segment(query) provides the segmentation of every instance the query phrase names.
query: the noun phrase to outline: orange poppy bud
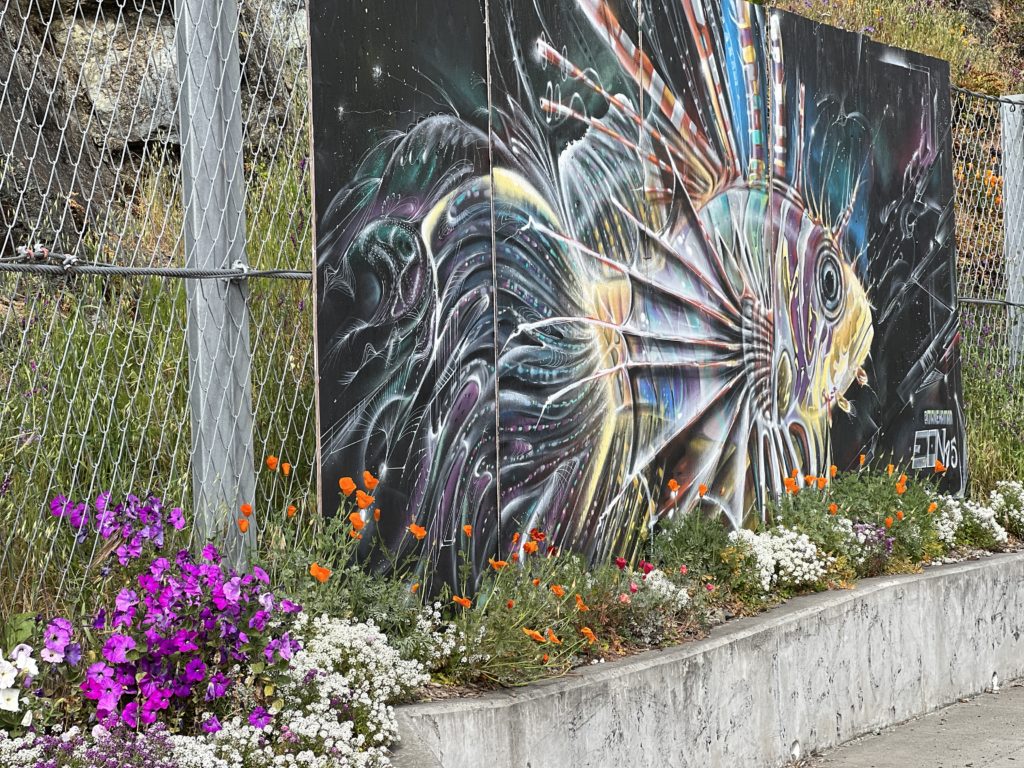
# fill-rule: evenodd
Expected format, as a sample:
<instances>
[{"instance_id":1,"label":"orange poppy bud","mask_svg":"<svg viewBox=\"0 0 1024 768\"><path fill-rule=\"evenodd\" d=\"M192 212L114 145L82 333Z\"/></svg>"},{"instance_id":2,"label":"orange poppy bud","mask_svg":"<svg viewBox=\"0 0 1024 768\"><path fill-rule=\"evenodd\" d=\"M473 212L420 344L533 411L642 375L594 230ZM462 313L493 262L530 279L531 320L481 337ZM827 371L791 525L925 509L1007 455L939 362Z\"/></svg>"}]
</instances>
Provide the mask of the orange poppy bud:
<instances>
[{"instance_id":1,"label":"orange poppy bud","mask_svg":"<svg viewBox=\"0 0 1024 768\"><path fill-rule=\"evenodd\" d=\"M356 489L356 485L351 477L342 477L339 481L339 486L343 494L347 497L351 495Z\"/></svg>"},{"instance_id":2,"label":"orange poppy bud","mask_svg":"<svg viewBox=\"0 0 1024 768\"><path fill-rule=\"evenodd\" d=\"M674 493L679 490L680 486L678 482L673 478L668 481L667 486L670 492Z\"/></svg>"},{"instance_id":3,"label":"orange poppy bud","mask_svg":"<svg viewBox=\"0 0 1024 768\"><path fill-rule=\"evenodd\" d=\"M887 465L887 474L891 477L894 473L895 469L894 465L891 463Z\"/></svg>"},{"instance_id":4,"label":"orange poppy bud","mask_svg":"<svg viewBox=\"0 0 1024 768\"><path fill-rule=\"evenodd\" d=\"M539 586L540 582L540 578L534 578L532 581L533 586Z\"/></svg>"},{"instance_id":5,"label":"orange poppy bud","mask_svg":"<svg viewBox=\"0 0 1024 768\"><path fill-rule=\"evenodd\" d=\"M364 470L362 476L364 485L368 491L373 491L379 483L379 479L367 470Z\"/></svg>"},{"instance_id":6,"label":"orange poppy bud","mask_svg":"<svg viewBox=\"0 0 1024 768\"><path fill-rule=\"evenodd\" d=\"M560 598L564 596L565 592L564 588L557 584L550 586L551 591L555 596Z\"/></svg>"},{"instance_id":7,"label":"orange poppy bud","mask_svg":"<svg viewBox=\"0 0 1024 768\"><path fill-rule=\"evenodd\" d=\"M464 534L468 537L472 537L472 525L467 524L462 527Z\"/></svg>"},{"instance_id":8,"label":"orange poppy bud","mask_svg":"<svg viewBox=\"0 0 1024 768\"><path fill-rule=\"evenodd\" d=\"M899 510L896 515L897 519L901 521L904 519L904 512L901 510Z\"/></svg>"},{"instance_id":9,"label":"orange poppy bud","mask_svg":"<svg viewBox=\"0 0 1024 768\"><path fill-rule=\"evenodd\" d=\"M285 462L281 464L281 468L282 474L286 477L290 476L291 471L291 467L290 463Z\"/></svg>"},{"instance_id":10,"label":"orange poppy bud","mask_svg":"<svg viewBox=\"0 0 1024 768\"><path fill-rule=\"evenodd\" d=\"M838 472L838 467L834 464L830 466L829 471L830 477L834 478L836 477Z\"/></svg>"},{"instance_id":11,"label":"orange poppy bud","mask_svg":"<svg viewBox=\"0 0 1024 768\"><path fill-rule=\"evenodd\" d=\"M248 532L249 527L249 523L248 519L244 518L239 518L237 524L239 529L243 534Z\"/></svg>"},{"instance_id":12,"label":"orange poppy bud","mask_svg":"<svg viewBox=\"0 0 1024 768\"><path fill-rule=\"evenodd\" d=\"M792 479L796 480L799 476L800 472L799 473L799 469L795 468L791 470L791 474L790 475Z\"/></svg>"},{"instance_id":13,"label":"orange poppy bud","mask_svg":"<svg viewBox=\"0 0 1024 768\"><path fill-rule=\"evenodd\" d=\"M937 503L933 501L929 506L927 512L932 513L936 511L938 507Z\"/></svg>"},{"instance_id":14,"label":"orange poppy bud","mask_svg":"<svg viewBox=\"0 0 1024 768\"><path fill-rule=\"evenodd\" d=\"M515 604L515 600L509 599L506 603L506 609L510 609L514 608Z\"/></svg>"},{"instance_id":15,"label":"orange poppy bud","mask_svg":"<svg viewBox=\"0 0 1024 768\"><path fill-rule=\"evenodd\" d=\"M420 587L420 582L419 584L418 582L413 584L410 588L411 593L416 594L418 591Z\"/></svg>"},{"instance_id":16,"label":"orange poppy bud","mask_svg":"<svg viewBox=\"0 0 1024 768\"><path fill-rule=\"evenodd\" d=\"M561 645L562 641L557 637L551 628L547 628L547 639L552 643L557 645Z\"/></svg>"},{"instance_id":17,"label":"orange poppy bud","mask_svg":"<svg viewBox=\"0 0 1024 768\"><path fill-rule=\"evenodd\" d=\"M831 515L836 515L838 512L838 505L834 502L830 504L828 509Z\"/></svg>"},{"instance_id":18,"label":"orange poppy bud","mask_svg":"<svg viewBox=\"0 0 1024 768\"><path fill-rule=\"evenodd\" d=\"M353 512L347 517L355 530L356 531L360 531L365 527L365 522L359 512Z\"/></svg>"},{"instance_id":19,"label":"orange poppy bud","mask_svg":"<svg viewBox=\"0 0 1024 768\"><path fill-rule=\"evenodd\" d=\"M363 538L361 533L359 533L355 530L350 530L349 532L349 536L354 539L359 540Z\"/></svg>"},{"instance_id":20,"label":"orange poppy bud","mask_svg":"<svg viewBox=\"0 0 1024 768\"><path fill-rule=\"evenodd\" d=\"M414 524L410 524L407 529L417 540L422 540L426 536L427 532L425 528L421 526Z\"/></svg>"},{"instance_id":21,"label":"orange poppy bud","mask_svg":"<svg viewBox=\"0 0 1024 768\"><path fill-rule=\"evenodd\" d=\"M359 509L366 509L374 503L374 497L370 496L361 490L356 490L356 503Z\"/></svg>"},{"instance_id":22,"label":"orange poppy bud","mask_svg":"<svg viewBox=\"0 0 1024 768\"><path fill-rule=\"evenodd\" d=\"M266 465L270 471L277 471L279 464L279 459L275 456L271 455L266 458Z\"/></svg>"},{"instance_id":23,"label":"orange poppy bud","mask_svg":"<svg viewBox=\"0 0 1024 768\"><path fill-rule=\"evenodd\" d=\"M253 509L251 505L247 503L240 505L240 511L246 518L252 515Z\"/></svg>"},{"instance_id":24,"label":"orange poppy bud","mask_svg":"<svg viewBox=\"0 0 1024 768\"><path fill-rule=\"evenodd\" d=\"M708 490L708 485L701 483L698 487L698 495L702 498L707 494Z\"/></svg>"},{"instance_id":25,"label":"orange poppy bud","mask_svg":"<svg viewBox=\"0 0 1024 768\"><path fill-rule=\"evenodd\" d=\"M582 627L580 630L581 635L587 640L589 644L594 644L597 640L596 636L592 630L588 627Z\"/></svg>"},{"instance_id":26,"label":"orange poppy bud","mask_svg":"<svg viewBox=\"0 0 1024 768\"><path fill-rule=\"evenodd\" d=\"M536 642L541 643L547 643L543 635L535 630L524 627L523 626L522 630L528 637Z\"/></svg>"},{"instance_id":27,"label":"orange poppy bud","mask_svg":"<svg viewBox=\"0 0 1024 768\"><path fill-rule=\"evenodd\" d=\"M581 595L577 594L575 598L578 611L583 612L589 611L589 606L586 605Z\"/></svg>"},{"instance_id":28,"label":"orange poppy bud","mask_svg":"<svg viewBox=\"0 0 1024 768\"><path fill-rule=\"evenodd\" d=\"M894 520L890 515L889 517L885 518L884 523L886 528L891 528L893 524Z\"/></svg>"},{"instance_id":29,"label":"orange poppy bud","mask_svg":"<svg viewBox=\"0 0 1024 768\"><path fill-rule=\"evenodd\" d=\"M514 532L512 539L512 543L513 545L519 542L520 538L520 533L516 532L515 534Z\"/></svg>"},{"instance_id":30,"label":"orange poppy bud","mask_svg":"<svg viewBox=\"0 0 1024 768\"><path fill-rule=\"evenodd\" d=\"M827 483L827 478L823 477L819 477L817 480L817 487L819 490L823 490Z\"/></svg>"},{"instance_id":31,"label":"orange poppy bud","mask_svg":"<svg viewBox=\"0 0 1024 768\"><path fill-rule=\"evenodd\" d=\"M315 562L311 564L309 572L314 579L321 583L326 582L331 575L332 571L329 569L321 566Z\"/></svg>"},{"instance_id":32,"label":"orange poppy bud","mask_svg":"<svg viewBox=\"0 0 1024 768\"><path fill-rule=\"evenodd\" d=\"M934 471L937 473L942 473L947 471L947 467L940 460L936 459L934 466Z\"/></svg>"},{"instance_id":33,"label":"orange poppy bud","mask_svg":"<svg viewBox=\"0 0 1024 768\"><path fill-rule=\"evenodd\" d=\"M510 556L510 562L518 562L519 560L519 554L517 553L512 553Z\"/></svg>"},{"instance_id":34,"label":"orange poppy bud","mask_svg":"<svg viewBox=\"0 0 1024 768\"><path fill-rule=\"evenodd\" d=\"M863 467L866 461L866 455L864 454L860 454L859 459L859 465Z\"/></svg>"},{"instance_id":35,"label":"orange poppy bud","mask_svg":"<svg viewBox=\"0 0 1024 768\"><path fill-rule=\"evenodd\" d=\"M381 511L379 508L375 508L373 512L373 518L375 522L380 520L381 515Z\"/></svg>"},{"instance_id":36,"label":"orange poppy bud","mask_svg":"<svg viewBox=\"0 0 1024 768\"><path fill-rule=\"evenodd\" d=\"M297 512L297 507L294 505L290 505L287 509L287 515L289 518L294 517Z\"/></svg>"},{"instance_id":37,"label":"orange poppy bud","mask_svg":"<svg viewBox=\"0 0 1024 768\"><path fill-rule=\"evenodd\" d=\"M454 603L459 605L464 608L469 608L471 604L471 600L468 598L455 595L452 599Z\"/></svg>"},{"instance_id":38,"label":"orange poppy bud","mask_svg":"<svg viewBox=\"0 0 1024 768\"><path fill-rule=\"evenodd\" d=\"M524 551L528 554L533 554L537 552L538 546L536 542L532 541L527 541L523 546Z\"/></svg>"},{"instance_id":39,"label":"orange poppy bud","mask_svg":"<svg viewBox=\"0 0 1024 768\"><path fill-rule=\"evenodd\" d=\"M503 560L496 560L493 558L488 558L488 562L493 569L497 571L500 570L508 565L508 562Z\"/></svg>"}]
</instances>

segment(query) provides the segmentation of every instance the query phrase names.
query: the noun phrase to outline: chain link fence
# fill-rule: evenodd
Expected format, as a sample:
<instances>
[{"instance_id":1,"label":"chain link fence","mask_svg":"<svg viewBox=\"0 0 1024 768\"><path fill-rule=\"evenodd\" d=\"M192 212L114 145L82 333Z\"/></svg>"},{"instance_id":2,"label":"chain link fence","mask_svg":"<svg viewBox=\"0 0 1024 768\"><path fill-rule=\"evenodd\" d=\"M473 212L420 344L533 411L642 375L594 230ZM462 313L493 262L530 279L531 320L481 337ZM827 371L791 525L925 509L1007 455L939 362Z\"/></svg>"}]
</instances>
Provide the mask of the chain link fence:
<instances>
[{"instance_id":1,"label":"chain link fence","mask_svg":"<svg viewBox=\"0 0 1024 768\"><path fill-rule=\"evenodd\" d=\"M153 492L189 507L195 502L194 469L213 465L221 474L208 478L236 500L250 497L266 513L315 510L313 307L309 278L312 209L309 195L306 18L302 0L242 0L238 8L225 0L0 0L0 584L33 584L33 593L59 594L65 587L53 534L36 515L57 493L88 500L109 489L115 497ZM1005 255L1024 238L1021 107L962 91L954 92L954 142L965 383L972 468L981 485L993 480L984 473L1024 465L1024 382L1013 351L1021 332L1022 279ZM204 165L227 154L237 141L241 173L228 173L227 188L201 199L189 180L224 172ZM225 393L249 389L242 398L197 398L212 381ZM1016 170L1010 168L1003 124L1015 126ZM260 470L270 454L290 465L290 473ZM191 317L189 297L201 296L214 311ZM182 127L179 113L207 117ZM22 606L0 599L2 609L28 608L27 592ZM212 38L194 32L203 24L216 31ZM218 132L221 124L239 128L238 135Z\"/></svg>"}]
</instances>

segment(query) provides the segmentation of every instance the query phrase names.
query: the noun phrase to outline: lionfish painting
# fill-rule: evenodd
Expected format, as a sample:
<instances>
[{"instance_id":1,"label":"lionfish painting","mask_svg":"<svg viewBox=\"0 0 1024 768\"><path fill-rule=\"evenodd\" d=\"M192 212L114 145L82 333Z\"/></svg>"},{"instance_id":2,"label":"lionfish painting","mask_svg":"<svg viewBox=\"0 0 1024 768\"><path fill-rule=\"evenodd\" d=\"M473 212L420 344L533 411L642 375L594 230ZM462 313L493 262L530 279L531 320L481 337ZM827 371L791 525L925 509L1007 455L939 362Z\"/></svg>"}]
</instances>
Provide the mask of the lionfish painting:
<instances>
[{"instance_id":1,"label":"lionfish painting","mask_svg":"<svg viewBox=\"0 0 1024 768\"><path fill-rule=\"evenodd\" d=\"M440 581L456 580L461 555L479 572L490 556L509 554L533 529L545 532L545 543L594 557L639 553L643 529L675 513L718 514L736 527L757 519L788 477L825 474L832 463L849 466L860 452L918 463L941 455L962 485L963 448L952 268L951 182L948 155L948 74L943 64L737 0L564 0L545 10L528 0L418 4L415 25L397 0L372 6L314 0L311 9L318 254L317 275L322 502L327 514L339 505L338 480L367 468L378 474L379 539L393 553L412 554ZM414 521L428 531L421 543L406 532Z\"/></svg>"}]
</instances>

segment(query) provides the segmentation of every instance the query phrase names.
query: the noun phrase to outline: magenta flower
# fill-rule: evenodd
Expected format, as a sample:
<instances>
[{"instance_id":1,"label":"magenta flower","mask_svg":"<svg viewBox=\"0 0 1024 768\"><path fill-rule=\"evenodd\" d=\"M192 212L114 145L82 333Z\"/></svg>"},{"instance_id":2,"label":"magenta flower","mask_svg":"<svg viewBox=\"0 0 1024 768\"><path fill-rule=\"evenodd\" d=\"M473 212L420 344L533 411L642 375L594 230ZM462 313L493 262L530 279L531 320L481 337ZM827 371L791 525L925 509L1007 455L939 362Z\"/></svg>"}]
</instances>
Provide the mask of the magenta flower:
<instances>
[{"instance_id":1,"label":"magenta flower","mask_svg":"<svg viewBox=\"0 0 1024 768\"><path fill-rule=\"evenodd\" d=\"M127 653L136 648L136 642L132 637L121 634L112 634L104 645L102 651L103 656L108 662L116 664L128 662Z\"/></svg>"},{"instance_id":2,"label":"magenta flower","mask_svg":"<svg viewBox=\"0 0 1024 768\"><path fill-rule=\"evenodd\" d=\"M211 715L201 723L201 727L204 732L212 734L221 731L222 727L218 719L215 715Z\"/></svg>"},{"instance_id":3,"label":"magenta flower","mask_svg":"<svg viewBox=\"0 0 1024 768\"><path fill-rule=\"evenodd\" d=\"M251 726L261 729L265 727L271 723L273 718L263 706L256 706L248 716L248 721Z\"/></svg>"}]
</instances>

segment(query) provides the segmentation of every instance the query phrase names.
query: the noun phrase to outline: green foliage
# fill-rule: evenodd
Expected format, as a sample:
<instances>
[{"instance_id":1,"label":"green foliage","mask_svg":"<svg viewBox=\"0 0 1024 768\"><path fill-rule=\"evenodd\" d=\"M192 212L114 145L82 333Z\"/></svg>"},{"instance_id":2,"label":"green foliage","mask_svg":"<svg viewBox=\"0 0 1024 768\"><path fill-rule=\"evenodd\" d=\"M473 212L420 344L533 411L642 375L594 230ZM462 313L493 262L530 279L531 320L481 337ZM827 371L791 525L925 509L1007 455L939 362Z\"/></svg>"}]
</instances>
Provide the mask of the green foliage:
<instances>
[{"instance_id":1,"label":"green foliage","mask_svg":"<svg viewBox=\"0 0 1024 768\"><path fill-rule=\"evenodd\" d=\"M728 530L720 517L695 513L679 514L670 519L664 519L655 531L654 540L654 560L669 570L685 565L690 572L697 575L707 575L710 581L723 584L729 576L732 568L722 560L722 552L730 546Z\"/></svg>"}]
</instances>

